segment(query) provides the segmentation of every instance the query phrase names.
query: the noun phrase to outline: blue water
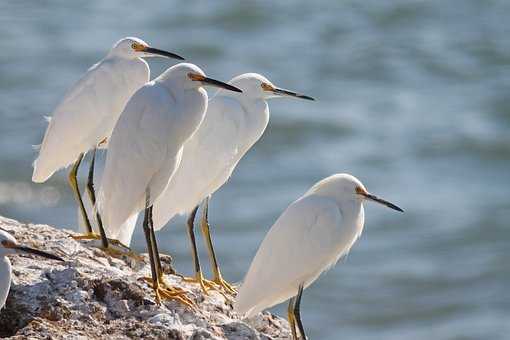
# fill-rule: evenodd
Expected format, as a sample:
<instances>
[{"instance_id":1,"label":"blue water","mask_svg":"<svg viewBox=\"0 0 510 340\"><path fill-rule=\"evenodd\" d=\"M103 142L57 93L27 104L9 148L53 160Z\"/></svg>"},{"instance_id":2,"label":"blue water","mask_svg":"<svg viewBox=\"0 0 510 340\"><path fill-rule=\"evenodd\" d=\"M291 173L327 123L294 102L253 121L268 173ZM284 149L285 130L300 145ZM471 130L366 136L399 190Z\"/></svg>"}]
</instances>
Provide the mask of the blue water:
<instances>
[{"instance_id":1,"label":"blue water","mask_svg":"<svg viewBox=\"0 0 510 340\"><path fill-rule=\"evenodd\" d=\"M279 86L304 92L319 99L312 104L284 99L271 101L271 122L263 138L241 162L230 182L213 197L210 214L218 254L225 277L232 281L241 280L263 236L286 206L321 178L337 172L350 172L362 180L369 190L402 206L407 212L402 215L379 206L367 205L365 232L348 257L304 292L302 317L311 339L508 339L510 331L510 272L509 259L510 168L510 1L318 1L200 2L154 1L144 7L128 6L124 1L2 1L0 9L0 215L76 229L76 210L63 170L43 185L31 184L31 163L36 155L31 146L40 143L46 126L43 116L49 114L68 87L118 39L128 35L138 35L155 46L182 54L215 77L226 80L243 72L259 72ZM177 268L188 275L193 271L182 218L158 234L163 251L173 254ZM162 60L149 60L154 76L170 64ZM143 251L143 239L138 231L133 247ZM274 310L285 316L283 306ZM205 247L201 257L206 265Z\"/></svg>"}]
</instances>

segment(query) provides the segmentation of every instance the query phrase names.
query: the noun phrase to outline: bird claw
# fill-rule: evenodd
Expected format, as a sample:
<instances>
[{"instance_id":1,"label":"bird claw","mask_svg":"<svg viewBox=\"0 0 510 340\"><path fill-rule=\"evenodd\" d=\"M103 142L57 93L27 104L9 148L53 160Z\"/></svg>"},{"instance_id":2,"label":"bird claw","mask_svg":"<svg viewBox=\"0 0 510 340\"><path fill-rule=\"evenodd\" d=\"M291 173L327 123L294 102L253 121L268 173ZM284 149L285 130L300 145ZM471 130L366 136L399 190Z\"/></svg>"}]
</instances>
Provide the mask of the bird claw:
<instances>
[{"instance_id":1,"label":"bird claw","mask_svg":"<svg viewBox=\"0 0 510 340\"><path fill-rule=\"evenodd\" d=\"M127 247L127 251L125 250L116 249L111 246L106 247L108 248L100 247L103 251L106 254L116 258L123 259L126 257L133 259L135 261L140 262L144 262L144 258L140 255L133 251L128 248Z\"/></svg>"},{"instance_id":2,"label":"bird claw","mask_svg":"<svg viewBox=\"0 0 510 340\"><path fill-rule=\"evenodd\" d=\"M206 279L203 277L202 273L197 273L196 277L187 277L181 276L181 278L183 282L199 284L202 290L205 295L209 295L209 290L215 290L219 292L225 299L229 299L228 298L225 293L221 291L221 286L214 282Z\"/></svg>"},{"instance_id":3,"label":"bird claw","mask_svg":"<svg viewBox=\"0 0 510 340\"><path fill-rule=\"evenodd\" d=\"M91 233L87 233L79 235L68 235L75 240L79 241L80 240L102 240L101 235L93 232ZM118 240L114 239L108 239L108 242L113 245L123 248L126 250L131 251L129 247Z\"/></svg>"},{"instance_id":4,"label":"bird claw","mask_svg":"<svg viewBox=\"0 0 510 340\"><path fill-rule=\"evenodd\" d=\"M161 297L168 300L175 300L188 307L193 310L195 310L195 303L191 299L186 296L186 291L178 287L173 287L165 283L161 283L154 288L154 281L149 277L144 277L141 279L145 281L151 286L152 286L155 292L156 299L156 303L161 306Z\"/></svg>"},{"instance_id":5,"label":"bird claw","mask_svg":"<svg viewBox=\"0 0 510 340\"><path fill-rule=\"evenodd\" d=\"M212 282L221 287L227 292L232 295L236 295L238 292L236 288L232 285L223 279L223 278L220 273L218 273L215 278Z\"/></svg>"},{"instance_id":6,"label":"bird claw","mask_svg":"<svg viewBox=\"0 0 510 340\"><path fill-rule=\"evenodd\" d=\"M100 240L101 238L102 237L98 234L94 233L84 233L86 234L76 235L69 235L71 238L78 241L79 240Z\"/></svg>"}]
</instances>

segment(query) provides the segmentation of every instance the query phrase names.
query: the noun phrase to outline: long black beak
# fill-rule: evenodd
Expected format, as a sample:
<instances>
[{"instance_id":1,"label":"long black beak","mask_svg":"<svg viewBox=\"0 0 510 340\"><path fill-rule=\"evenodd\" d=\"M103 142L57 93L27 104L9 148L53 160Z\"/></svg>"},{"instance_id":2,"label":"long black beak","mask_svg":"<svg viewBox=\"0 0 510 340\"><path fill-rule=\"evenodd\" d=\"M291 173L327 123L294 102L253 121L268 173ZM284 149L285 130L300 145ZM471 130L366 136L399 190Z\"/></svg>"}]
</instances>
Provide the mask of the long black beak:
<instances>
[{"instance_id":1,"label":"long black beak","mask_svg":"<svg viewBox=\"0 0 510 340\"><path fill-rule=\"evenodd\" d=\"M291 91L279 88L274 88L272 92L278 95L295 97L297 98L309 100L314 101L315 99L309 96L308 96Z\"/></svg>"},{"instance_id":2,"label":"long black beak","mask_svg":"<svg viewBox=\"0 0 510 340\"><path fill-rule=\"evenodd\" d=\"M405 211L396 205L390 202L376 196L368 193L362 193L361 195L365 197L366 199L379 203L388 207L392 209L400 212L404 212Z\"/></svg>"},{"instance_id":3,"label":"long black beak","mask_svg":"<svg viewBox=\"0 0 510 340\"><path fill-rule=\"evenodd\" d=\"M21 252L37 255L46 258L50 259L64 262L64 260L60 257L43 251L24 246L16 246L12 248L14 249Z\"/></svg>"},{"instance_id":4,"label":"long black beak","mask_svg":"<svg viewBox=\"0 0 510 340\"><path fill-rule=\"evenodd\" d=\"M228 84L211 78L205 77L202 79L200 79L201 82L205 84L211 86L217 87L236 92L243 93L241 92L243 91L238 88Z\"/></svg>"},{"instance_id":5,"label":"long black beak","mask_svg":"<svg viewBox=\"0 0 510 340\"><path fill-rule=\"evenodd\" d=\"M170 58L181 60L185 60L184 58L176 54L166 51L150 47L148 47L143 50L144 52L153 54L165 57Z\"/></svg>"}]
</instances>

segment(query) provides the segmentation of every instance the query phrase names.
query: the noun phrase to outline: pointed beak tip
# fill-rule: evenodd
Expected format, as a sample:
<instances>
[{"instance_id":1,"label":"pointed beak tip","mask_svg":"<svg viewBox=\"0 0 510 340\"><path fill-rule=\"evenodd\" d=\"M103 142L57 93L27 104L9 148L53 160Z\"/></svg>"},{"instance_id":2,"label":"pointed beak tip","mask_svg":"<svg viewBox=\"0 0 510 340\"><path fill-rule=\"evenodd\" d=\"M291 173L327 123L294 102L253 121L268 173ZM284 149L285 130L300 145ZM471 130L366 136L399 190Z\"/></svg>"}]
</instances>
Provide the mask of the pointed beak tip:
<instances>
[{"instance_id":1,"label":"pointed beak tip","mask_svg":"<svg viewBox=\"0 0 510 340\"><path fill-rule=\"evenodd\" d=\"M27 254L35 255L44 258L63 262L67 262L64 259L59 256L40 250L25 246L17 246L15 249L24 253Z\"/></svg>"}]
</instances>

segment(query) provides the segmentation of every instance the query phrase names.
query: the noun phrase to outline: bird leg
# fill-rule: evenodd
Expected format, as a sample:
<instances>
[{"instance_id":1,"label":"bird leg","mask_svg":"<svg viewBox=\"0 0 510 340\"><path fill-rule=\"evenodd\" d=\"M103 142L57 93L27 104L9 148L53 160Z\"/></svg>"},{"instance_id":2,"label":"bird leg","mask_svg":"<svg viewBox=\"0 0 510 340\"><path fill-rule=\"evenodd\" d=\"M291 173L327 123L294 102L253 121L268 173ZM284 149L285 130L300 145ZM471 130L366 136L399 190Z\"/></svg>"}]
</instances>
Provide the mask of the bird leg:
<instances>
[{"instance_id":1,"label":"bird leg","mask_svg":"<svg viewBox=\"0 0 510 340\"><path fill-rule=\"evenodd\" d=\"M300 284L298 292L294 306L294 312L293 312L295 320L296 323L300 332L302 339L305 340L307 339L304 328L302 322L300 312L300 307L303 290L303 284Z\"/></svg>"},{"instance_id":2,"label":"bird leg","mask_svg":"<svg viewBox=\"0 0 510 340\"><path fill-rule=\"evenodd\" d=\"M201 221L201 229L204 237L206 241L210 260L213 271L214 276L212 281L218 285L224 288L228 293L233 294L237 293L237 290L233 286L223 279L220 270L217 259L215 253L210 232L210 227L208 221L208 204L209 198L206 198L203 209Z\"/></svg>"},{"instance_id":3,"label":"bird leg","mask_svg":"<svg viewBox=\"0 0 510 340\"><path fill-rule=\"evenodd\" d=\"M80 209L80 211L86 227L86 232L85 236L91 237L96 234L94 233L89 219L86 212L82 198L79 188L77 178L78 169L85 154L81 153L75 163L74 163L68 176L69 185L70 185Z\"/></svg>"},{"instance_id":4,"label":"bird leg","mask_svg":"<svg viewBox=\"0 0 510 340\"><path fill-rule=\"evenodd\" d=\"M182 280L186 282L197 283L199 284L204 294L208 295L208 290L213 289L217 289L220 287L215 283L205 279L201 270L200 262L197 248L194 230L194 222L199 206L196 206L192 211L187 221L187 225L188 233L190 240L192 248L192 253L195 269L195 277L186 277L182 276ZM223 294L222 292L219 293Z\"/></svg>"},{"instance_id":5,"label":"bird leg","mask_svg":"<svg viewBox=\"0 0 510 340\"><path fill-rule=\"evenodd\" d=\"M88 176L87 187L87 191L92 204L93 209L96 210L96 217L100 234L100 238L102 242L102 245L104 249L108 248L109 242L103 227L102 221L99 213L96 208L96 198L94 184L94 173L96 153L96 149L94 147L92 154L89 171Z\"/></svg>"},{"instance_id":6,"label":"bird leg","mask_svg":"<svg viewBox=\"0 0 510 340\"><path fill-rule=\"evenodd\" d=\"M73 239L78 240L101 240L102 249L110 255L116 257L128 256L138 261L143 261L142 257L134 252L127 246L116 240L107 238L99 212L96 210L96 218L100 234L93 232L88 219L84 216L87 226L88 232L83 235L72 236ZM96 209L96 199L94 184L94 171L95 165L96 149L94 149L92 153L91 161L88 175L88 179L86 188L93 207ZM124 249L122 250L111 248L110 244ZM83 201L81 201L81 206L83 205Z\"/></svg>"},{"instance_id":7,"label":"bird leg","mask_svg":"<svg viewBox=\"0 0 510 340\"><path fill-rule=\"evenodd\" d=\"M146 205L143 224L144 232L147 244L147 249L149 254L151 269L151 278L144 278L147 282L151 283L155 293L156 298L156 302L159 306L161 303L161 297L178 301L187 306L193 309L193 302L187 297L181 295L185 295L185 291L181 289L172 287L167 284L162 285L160 279L163 279L163 275L161 269L161 265L157 251L157 246L152 224L152 206L149 207L149 194L147 193Z\"/></svg>"},{"instance_id":8,"label":"bird leg","mask_svg":"<svg viewBox=\"0 0 510 340\"><path fill-rule=\"evenodd\" d=\"M294 313L295 297L294 297L290 299L287 312L288 314L288 320L290 329L292 333L292 336L293 340L298 340L296 329L296 323Z\"/></svg>"}]
</instances>

